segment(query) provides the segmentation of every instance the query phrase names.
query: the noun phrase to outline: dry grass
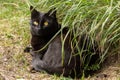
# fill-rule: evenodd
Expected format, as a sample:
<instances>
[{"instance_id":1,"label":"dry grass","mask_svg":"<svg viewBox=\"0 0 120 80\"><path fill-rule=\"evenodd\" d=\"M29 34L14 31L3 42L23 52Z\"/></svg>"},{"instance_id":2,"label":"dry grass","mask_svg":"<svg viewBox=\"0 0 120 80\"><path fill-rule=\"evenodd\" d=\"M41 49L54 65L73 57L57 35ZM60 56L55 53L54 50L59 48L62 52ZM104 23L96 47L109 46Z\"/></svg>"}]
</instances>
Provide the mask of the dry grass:
<instances>
[{"instance_id":1,"label":"dry grass","mask_svg":"<svg viewBox=\"0 0 120 80\"><path fill-rule=\"evenodd\" d=\"M54 76L43 73L31 73L29 72L29 68L31 60L31 56L28 54L23 52L24 48L29 44L30 40L29 23L30 15L29 8L26 3L26 1L22 0L17 1L13 0L9 0L3 1L5 0L0 0L0 36L0 80L71 80L66 78L60 77L61 78ZM105 68L98 74L102 73L109 74L108 78L103 80L120 80L120 65L118 66L119 63L116 63L114 67L113 65L107 68ZM87 78L87 80L98 80L96 77L91 77L93 78ZM102 80L101 77L99 80ZM112 75L112 79L111 77Z\"/></svg>"}]
</instances>

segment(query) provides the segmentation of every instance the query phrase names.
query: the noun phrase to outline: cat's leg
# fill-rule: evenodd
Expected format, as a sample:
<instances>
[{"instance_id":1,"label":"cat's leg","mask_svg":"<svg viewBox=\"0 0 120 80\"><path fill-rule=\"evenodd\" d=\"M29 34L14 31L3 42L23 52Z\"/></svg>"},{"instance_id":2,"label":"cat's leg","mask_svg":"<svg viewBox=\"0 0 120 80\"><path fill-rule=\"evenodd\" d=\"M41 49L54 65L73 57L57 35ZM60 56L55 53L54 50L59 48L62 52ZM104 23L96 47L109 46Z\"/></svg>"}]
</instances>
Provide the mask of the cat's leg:
<instances>
[{"instance_id":1,"label":"cat's leg","mask_svg":"<svg viewBox=\"0 0 120 80\"><path fill-rule=\"evenodd\" d=\"M45 51L36 51L30 50L30 53L34 60L36 58L43 60L42 59L45 53Z\"/></svg>"},{"instance_id":2,"label":"cat's leg","mask_svg":"<svg viewBox=\"0 0 120 80\"><path fill-rule=\"evenodd\" d=\"M36 58L33 58L32 62L32 66L31 64L33 70L42 72L45 71L46 66L47 66L45 62L39 58L38 57L34 57Z\"/></svg>"}]
</instances>

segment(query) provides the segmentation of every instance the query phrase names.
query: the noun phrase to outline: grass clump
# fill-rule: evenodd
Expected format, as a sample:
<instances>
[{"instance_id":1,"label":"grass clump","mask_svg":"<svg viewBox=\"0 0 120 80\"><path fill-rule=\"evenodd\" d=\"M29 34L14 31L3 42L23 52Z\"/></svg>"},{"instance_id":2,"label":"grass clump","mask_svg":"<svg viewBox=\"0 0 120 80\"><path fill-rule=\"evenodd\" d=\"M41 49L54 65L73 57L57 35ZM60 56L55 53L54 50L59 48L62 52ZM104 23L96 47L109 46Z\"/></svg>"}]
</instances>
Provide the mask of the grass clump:
<instances>
[{"instance_id":1,"label":"grass clump","mask_svg":"<svg viewBox=\"0 0 120 80\"><path fill-rule=\"evenodd\" d=\"M45 10L51 8L56 8L58 12L58 17L59 21L62 25L62 27L68 26L71 30L77 29L75 30L77 31L73 34L76 35L78 35L84 33L85 33L89 34L92 38L96 40L99 45L99 47L101 51L101 58L100 63L104 61L109 55L113 55L118 53L118 51L120 44L119 45L120 37L120 2L117 0L101 0L103 1L97 0L90 0L92 1L86 0L73 0L75 1L69 0L62 0L58 1L54 0L45 0L41 1L35 1L37 2L27 1L27 3L31 5L31 4L36 6L37 8L41 10ZM93 69L95 68L96 70L96 67L93 67ZM96 65L98 68L100 67Z\"/></svg>"}]
</instances>

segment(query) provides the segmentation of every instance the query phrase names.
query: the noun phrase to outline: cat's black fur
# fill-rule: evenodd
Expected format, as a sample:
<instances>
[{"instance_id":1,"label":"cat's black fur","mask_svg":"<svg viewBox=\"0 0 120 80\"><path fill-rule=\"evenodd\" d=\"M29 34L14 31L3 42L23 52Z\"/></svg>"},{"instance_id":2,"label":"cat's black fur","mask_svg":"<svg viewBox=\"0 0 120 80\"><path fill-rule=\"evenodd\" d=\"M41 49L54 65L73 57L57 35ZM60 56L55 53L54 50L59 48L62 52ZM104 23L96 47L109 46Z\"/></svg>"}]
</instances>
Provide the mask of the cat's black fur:
<instances>
[{"instance_id":1,"label":"cat's black fur","mask_svg":"<svg viewBox=\"0 0 120 80\"><path fill-rule=\"evenodd\" d=\"M37 71L45 71L51 74L56 74L66 76L66 77L69 76L73 78L75 77L79 77L83 74L82 73L84 66L82 66L81 60L82 60L79 54L78 53L77 55L78 51L75 44L74 46L71 41L73 40L73 35L72 37L70 33L67 37L66 37L64 45L64 53L62 53L62 45L61 34L57 35L50 43L48 47L39 52L33 52L40 49L45 46L50 39L60 30L60 26L57 21L56 15L56 11L55 10L51 10L46 13L43 13L39 12L36 10L31 6L30 8L31 14L31 23L30 21L31 27L31 31L32 37L31 42L32 50L29 52L31 53L33 58L32 61L32 67ZM82 52L83 56L82 54L83 57L86 56L87 60L85 60L86 63L88 59L90 61L89 65L91 65L97 62L97 60L99 57L99 52L97 43L95 41L91 42L93 41L87 35L84 35L76 37L76 39L78 42L78 46L79 48L84 50L84 52ZM67 31L66 29L65 30L62 34L63 38L64 39L66 35ZM35 21L36 21L40 24L37 26L36 26L32 23ZM44 24L42 24L46 21L48 22L48 26L44 26ZM91 59L90 58L90 54L88 53L93 53L93 55ZM89 46L89 51L86 51L88 49L88 45L91 44L93 45ZM85 41L85 45L84 43ZM84 48L83 46L84 44Z\"/></svg>"},{"instance_id":2,"label":"cat's black fur","mask_svg":"<svg viewBox=\"0 0 120 80\"><path fill-rule=\"evenodd\" d=\"M54 11L51 15L51 13L53 10L48 11L47 13L43 13L39 12L36 10L31 6L30 8L31 12L31 23L30 21L31 27L31 32L32 36L31 43L32 46L35 51L43 47L43 45L44 45L52 38L50 37L54 37L53 36L60 28L60 26L57 21L56 16L56 11ZM37 26L32 23L35 21L39 22L38 23L38 25ZM45 26L44 23L46 21L47 21L49 25Z\"/></svg>"}]
</instances>

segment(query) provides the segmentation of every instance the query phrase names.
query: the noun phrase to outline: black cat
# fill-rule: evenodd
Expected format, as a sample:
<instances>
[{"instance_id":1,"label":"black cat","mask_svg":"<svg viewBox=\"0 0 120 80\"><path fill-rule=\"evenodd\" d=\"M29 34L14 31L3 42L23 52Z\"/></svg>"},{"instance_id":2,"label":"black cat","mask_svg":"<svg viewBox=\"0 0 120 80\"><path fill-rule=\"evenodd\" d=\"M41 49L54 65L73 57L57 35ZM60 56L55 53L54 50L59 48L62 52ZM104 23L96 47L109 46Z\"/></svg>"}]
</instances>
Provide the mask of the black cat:
<instances>
[{"instance_id":1,"label":"black cat","mask_svg":"<svg viewBox=\"0 0 120 80\"><path fill-rule=\"evenodd\" d=\"M30 21L31 27L31 31L32 37L31 42L32 50L29 52L31 53L33 58L32 59L32 66L34 70L39 71L45 71L49 73L49 74L53 74L62 75L67 77L69 76L73 78L75 77L79 77L83 74L82 73L84 66L81 65L83 64L81 60L82 60L81 56L87 58L87 59L83 61L86 63L89 61L89 64L87 65L91 65L97 62L99 57L99 51L98 46L96 42L91 40L89 36L85 35L80 36L76 37L76 39L73 38L72 31L71 34L66 35L68 30L66 29L68 28L63 29L62 34L61 34L59 34L54 38L46 48L41 51L37 51L40 49L45 46L52 37L59 31L61 27L60 24L58 24L56 16L56 10L53 9L47 12L48 13L43 13L39 12L36 10L31 6L30 8L31 14L31 23ZM65 39L64 45L63 47L65 48L62 48L62 39L63 38L64 39ZM77 39L78 44L73 43L75 39L76 41ZM77 48L77 47L79 47L80 53ZM92 53L92 58L91 56Z\"/></svg>"},{"instance_id":2,"label":"black cat","mask_svg":"<svg viewBox=\"0 0 120 80\"><path fill-rule=\"evenodd\" d=\"M31 27L30 28L32 37L31 40L31 44L32 48L30 47L25 47L27 48L23 51L26 52L30 52L31 48L33 50L31 51L36 51L40 49L45 46L48 42L54 35L55 34L59 31L57 30L60 30L61 26L62 25L58 24L56 17L56 10L52 9L47 12L48 13L43 13L39 12L32 7L34 6L30 6L31 15L31 19L30 23ZM45 49L40 52L44 54L46 50ZM31 53L33 56L32 52Z\"/></svg>"}]
</instances>

